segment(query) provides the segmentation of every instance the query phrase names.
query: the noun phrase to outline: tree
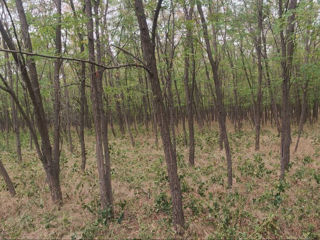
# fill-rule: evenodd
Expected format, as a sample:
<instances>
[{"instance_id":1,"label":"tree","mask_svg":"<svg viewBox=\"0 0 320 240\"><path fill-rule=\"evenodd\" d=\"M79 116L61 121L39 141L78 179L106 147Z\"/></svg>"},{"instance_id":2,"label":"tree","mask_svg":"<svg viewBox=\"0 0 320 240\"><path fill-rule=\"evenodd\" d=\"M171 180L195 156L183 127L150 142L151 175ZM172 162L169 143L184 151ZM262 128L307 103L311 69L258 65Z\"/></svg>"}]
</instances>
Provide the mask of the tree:
<instances>
[{"instance_id":1,"label":"tree","mask_svg":"<svg viewBox=\"0 0 320 240\"><path fill-rule=\"evenodd\" d=\"M94 121L96 137L96 158L99 178L100 196L101 207L106 210L110 210L112 216L113 212L113 201L111 181L110 164L110 160L108 146L108 142L106 128L106 124L104 112L103 108L102 93L102 79L103 69L99 68L97 71L95 65L91 64L89 69L91 82L91 98L93 109ZM95 58L94 31L92 9L91 0L85 0L85 9L88 20L87 22L88 38L88 43L89 59L91 62L95 62L96 56ZM98 49L98 62L101 61L99 54L100 54ZM98 31L100 29L95 29Z\"/></svg>"},{"instance_id":2,"label":"tree","mask_svg":"<svg viewBox=\"0 0 320 240\"><path fill-rule=\"evenodd\" d=\"M143 54L143 58L148 70L148 77L153 94L153 102L155 109L156 118L159 125L165 156L172 200L173 222L178 227L184 227L184 217L182 205L182 197L180 183L177 171L177 164L175 152L173 148L169 126L168 112L166 110L163 101L162 92L160 85L155 54L155 38L158 16L161 8L162 0L158 0L152 24L151 37L149 31L147 21L142 0L135 0L135 11L139 26L140 32L141 46Z\"/></svg>"},{"instance_id":3,"label":"tree","mask_svg":"<svg viewBox=\"0 0 320 240\"><path fill-rule=\"evenodd\" d=\"M12 197L16 195L16 192L13 184L3 164L1 160L0 161L0 173L4 179L4 180L6 183L8 189Z\"/></svg>"},{"instance_id":4,"label":"tree","mask_svg":"<svg viewBox=\"0 0 320 240\"><path fill-rule=\"evenodd\" d=\"M184 81L186 100L186 105L189 134L189 165L194 166L195 145L194 134L193 106L193 96L195 85L195 71L196 73L195 64L195 54L193 42L192 25L192 21L194 9L194 5L193 0L189 9L187 9L187 6L184 6L184 10L186 23L186 30L187 28L186 35L185 54L184 58L185 64L184 77ZM189 80L190 64L190 56L192 61L191 70L191 80L192 78L191 85Z\"/></svg>"},{"instance_id":5,"label":"tree","mask_svg":"<svg viewBox=\"0 0 320 240\"><path fill-rule=\"evenodd\" d=\"M219 65L218 49L217 42L216 29L213 30L214 35L213 38L213 43L215 54L215 59L213 59L213 54L212 49L209 38L208 29L207 23L202 9L202 5L200 1L198 1L197 4L198 11L200 15L202 25L203 35L205 41L206 49L210 64L212 72L215 88L216 97L215 101L218 114L218 119L220 130L221 138L224 144L226 154L228 174L228 187L231 188L232 186L232 163L231 154L228 137L227 133L226 122L226 114L223 103L223 99L221 86L221 82L218 71Z\"/></svg>"},{"instance_id":6,"label":"tree","mask_svg":"<svg viewBox=\"0 0 320 240\"><path fill-rule=\"evenodd\" d=\"M38 75L35 61L32 57L27 60L21 55L19 55L15 52L12 52L13 57L20 70L22 78L26 86L34 108L37 128L38 129L41 141L41 148L38 142L38 138L28 116L23 112L24 118L28 123L28 126L32 134L36 146L37 152L45 170L53 202L60 204L62 203L62 196L59 177L59 158L54 158L52 151L52 148L49 136L48 124L46 118L38 79ZM17 8L21 26L22 37L24 45L28 50L30 52L32 52L32 45L29 33L29 28L23 6L21 0L16 0L16 8ZM9 50L15 51L16 49L15 45L11 37L7 32L4 27L2 20L0 20L0 32ZM10 92L11 96L15 96L14 92L6 85L6 90ZM17 38L19 50L21 51L21 45ZM19 110L22 114L23 109L19 106ZM19 100L15 97L16 105ZM5 84L5 80L1 77L3 83Z\"/></svg>"},{"instance_id":7,"label":"tree","mask_svg":"<svg viewBox=\"0 0 320 240\"><path fill-rule=\"evenodd\" d=\"M290 1L286 10L284 8L283 1L279 0L278 4L279 8L278 7L279 20L283 22L284 14L289 12L288 23L285 32L282 28L279 33L280 37L281 55L282 84L282 97L281 120L281 169L280 178L283 179L284 178L285 170L288 170L290 159L291 130L290 123L291 114L290 113L290 82L294 49L294 43L295 21L295 15L294 11L297 6L297 0L290 0Z\"/></svg>"}]
</instances>

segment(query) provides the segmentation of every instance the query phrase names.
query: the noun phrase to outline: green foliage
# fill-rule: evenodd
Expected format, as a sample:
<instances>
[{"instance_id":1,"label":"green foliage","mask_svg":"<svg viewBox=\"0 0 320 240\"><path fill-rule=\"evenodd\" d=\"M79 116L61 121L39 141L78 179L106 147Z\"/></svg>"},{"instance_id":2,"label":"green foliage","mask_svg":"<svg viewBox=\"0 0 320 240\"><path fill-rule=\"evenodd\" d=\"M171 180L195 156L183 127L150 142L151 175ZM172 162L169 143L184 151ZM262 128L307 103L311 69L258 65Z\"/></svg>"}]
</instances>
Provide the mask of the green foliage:
<instances>
[{"instance_id":1,"label":"green foliage","mask_svg":"<svg viewBox=\"0 0 320 240\"><path fill-rule=\"evenodd\" d=\"M220 184L218 185L224 186L224 177L221 175L214 175L212 176L211 177L211 183L216 184Z\"/></svg>"},{"instance_id":2,"label":"green foliage","mask_svg":"<svg viewBox=\"0 0 320 240\"><path fill-rule=\"evenodd\" d=\"M205 182L200 182L197 192L201 197L205 197L206 193L208 189L208 187Z\"/></svg>"},{"instance_id":3,"label":"green foliage","mask_svg":"<svg viewBox=\"0 0 320 240\"><path fill-rule=\"evenodd\" d=\"M304 165L312 163L314 160L309 156L307 156L303 158L303 163Z\"/></svg>"},{"instance_id":4,"label":"green foliage","mask_svg":"<svg viewBox=\"0 0 320 240\"><path fill-rule=\"evenodd\" d=\"M192 212L193 216L198 216L205 211L204 210L204 209L202 205L202 201L192 196L191 196L189 200L188 198L188 202L187 202L185 207L190 209Z\"/></svg>"},{"instance_id":5,"label":"green foliage","mask_svg":"<svg viewBox=\"0 0 320 240\"><path fill-rule=\"evenodd\" d=\"M56 226L56 223L55 225L54 221L56 218L56 216L55 215L50 213L45 213L47 214L44 214L41 222L40 223L44 225L45 228L52 228Z\"/></svg>"},{"instance_id":6,"label":"green foliage","mask_svg":"<svg viewBox=\"0 0 320 240\"><path fill-rule=\"evenodd\" d=\"M98 226L95 224L91 224L87 226L83 229L82 234L80 239L83 240L90 239L94 239L96 236L99 230L99 226ZM75 235L74 235L75 237L77 236Z\"/></svg>"},{"instance_id":7,"label":"green foliage","mask_svg":"<svg viewBox=\"0 0 320 240\"><path fill-rule=\"evenodd\" d=\"M166 214L170 213L171 209L171 201L168 197L166 193L162 192L160 194L156 196L154 203L155 206L154 207L156 212L159 213L159 212L168 213Z\"/></svg>"},{"instance_id":8,"label":"green foliage","mask_svg":"<svg viewBox=\"0 0 320 240\"><path fill-rule=\"evenodd\" d=\"M112 219L112 210L109 206L109 208L100 210L98 212L98 217L96 223L102 225L107 225L110 219Z\"/></svg>"},{"instance_id":9,"label":"green foliage","mask_svg":"<svg viewBox=\"0 0 320 240\"><path fill-rule=\"evenodd\" d=\"M317 183L318 184L320 184L320 173L314 173L313 176L315 180Z\"/></svg>"},{"instance_id":10,"label":"green foliage","mask_svg":"<svg viewBox=\"0 0 320 240\"><path fill-rule=\"evenodd\" d=\"M253 177L262 178L265 174L269 174L272 172L266 168L261 155L257 154L258 155L254 155L254 160L246 159L243 161L241 163L238 168L242 176L246 176Z\"/></svg>"}]
</instances>

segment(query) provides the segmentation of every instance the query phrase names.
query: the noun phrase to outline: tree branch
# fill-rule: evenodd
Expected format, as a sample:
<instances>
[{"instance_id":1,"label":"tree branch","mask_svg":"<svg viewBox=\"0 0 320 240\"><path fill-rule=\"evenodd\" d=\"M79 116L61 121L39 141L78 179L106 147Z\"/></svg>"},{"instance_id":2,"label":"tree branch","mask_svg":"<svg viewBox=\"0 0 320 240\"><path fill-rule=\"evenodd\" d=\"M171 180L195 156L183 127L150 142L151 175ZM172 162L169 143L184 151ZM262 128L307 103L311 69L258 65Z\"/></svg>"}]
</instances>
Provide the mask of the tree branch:
<instances>
[{"instance_id":1,"label":"tree branch","mask_svg":"<svg viewBox=\"0 0 320 240\"><path fill-rule=\"evenodd\" d=\"M32 139L33 139L36 147L37 152L39 155L39 156L43 156L42 152L41 152L36 133L36 131L30 119L26 113L23 109L18 99L18 98L12 89L11 89L2 75L0 72L0 78L3 83L6 86L4 87L0 85L0 89L10 94L16 105L27 125L30 131ZM43 161L43 158L41 157L40 160Z\"/></svg>"},{"instance_id":2,"label":"tree branch","mask_svg":"<svg viewBox=\"0 0 320 240\"><path fill-rule=\"evenodd\" d=\"M158 18L160 11L163 0L158 0L157 6L155 11L155 15L154 15L152 28L151 35L153 45L155 46L155 41L156 33L155 33L156 31Z\"/></svg>"},{"instance_id":3,"label":"tree branch","mask_svg":"<svg viewBox=\"0 0 320 240\"><path fill-rule=\"evenodd\" d=\"M16 37L17 44L20 51L22 50L20 42L18 36L17 32L12 16L7 4L6 0L3 0L3 2L9 15L13 29L15 37ZM25 64L24 60L25 61L22 55L21 55L23 61Z\"/></svg>"},{"instance_id":4,"label":"tree branch","mask_svg":"<svg viewBox=\"0 0 320 240\"><path fill-rule=\"evenodd\" d=\"M117 46L113 44L109 45L113 47L114 47L125 53L125 54L130 56L139 62L146 68L147 68L144 62L139 58L135 56L135 55L121 47Z\"/></svg>"},{"instance_id":5,"label":"tree branch","mask_svg":"<svg viewBox=\"0 0 320 240\"><path fill-rule=\"evenodd\" d=\"M122 68L127 67L137 67L142 68L149 72L149 70L146 66L137 64L135 63L123 64L115 66L107 66L94 62L87 60L79 59L70 57L56 56L42 54L26 52L24 51L12 50L0 48L0 52L18 53L30 56L40 57L52 59L59 59L63 60L72 61L78 62L91 64L102 68L105 70L109 70Z\"/></svg>"}]
</instances>

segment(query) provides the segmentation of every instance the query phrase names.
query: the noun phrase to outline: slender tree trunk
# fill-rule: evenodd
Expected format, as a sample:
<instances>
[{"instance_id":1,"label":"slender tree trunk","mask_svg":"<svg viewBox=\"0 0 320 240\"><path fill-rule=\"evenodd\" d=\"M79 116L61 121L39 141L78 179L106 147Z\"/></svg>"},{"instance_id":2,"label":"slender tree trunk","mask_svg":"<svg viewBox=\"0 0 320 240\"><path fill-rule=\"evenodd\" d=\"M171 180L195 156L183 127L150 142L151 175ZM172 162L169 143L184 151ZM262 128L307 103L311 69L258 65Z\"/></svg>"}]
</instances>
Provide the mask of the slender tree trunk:
<instances>
[{"instance_id":1,"label":"slender tree trunk","mask_svg":"<svg viewBox=\"0 0 320 240\"><path fill-rule=\"evenodd\" d=\"M232 70L233 89L235 105L234 108L234 125L235 131L240 131L242 126L241 120L239 103L238 90L238 80L236 75L236 71L232 57L230 52L228 48L227 50L227 46L225 46L226 50L225 51L231 68L232 68L231 72ZM224 35L224 44L227 45L227 42L226 35Z\"/></svg>"},{"instance_id":2,"label":"slender tree trunk","mask_svg":"<svg viewBox=\"0 0 320 240\"><path fill-rule=\"evenodd\" d=\"M0 158L0 175L3 177L9 191L12 197L14 197L16 194L16 192L13 184L3 164Z\"/></svg>"},{"instance_id":3,"label":"slender tree trunk","mask_svg":"<svg viewBox=\"0 0 320 240\"><path fill-rule=\"evenodd\" d=\"M65 87L64 92L65 103L66 123L67 137L69 144L69 149L72 154L74 149L72 137L71 130L71 118L70 109L71 109L70 105L69 92L67 87ZM63 65L61 66L61 70L63 81L65 86L67 85L66 78L66 74L65 74Z\"/></svg>"},{"instance_id":4,"label":"slender tree trunk","mask_svg":"<svg viewBox=\"0 0 320 240\"><path fill-rule=\"evenodd\" d=\"M228 182L228 188L232 188L232 161L230 148L228 138L226 124L226 113L224 108L222 96L221 81L219 77L218 70L219 63L217 55L218 50L216 43L216 39L215 37L214 46L216 55L216 59L214 61L211 46L209 40L208 29L207 25L202 8L201 2L197 2L198 11L200 15L203 31L204 38L206 46L207 53L210 63L212 70L213 77L215 85L216 95L216 104L218 116L218 120L220 128L220 137L224 144L226 155L227 162Z\"/></svg>"},{"instance_id":5,"label":"slender tree trunk","mask_svg":"<svg viewBox=\"0 0 320 240\"><path fill-rule=\"evenodd\" d=\"M85 139L84 135L85 121L85 109L86 99L85 86L86 82L85 78L86 78L85 68L85 64L83 63L81 63L81 70L80 89L80 112L79 116L80 120L80 132L79 136L81 152L81 167L82 171L84 171L86 166L86 154ZM84 47L81 43L81 51L84 51Z\"/></svg>"},{"instance_id":6,"label":"slender tree trunk","mask_svg":"<svg viewBox=\"0 0 320 240\"><path fill-rule=\"evenodd\" d=\"M281 128L281 167L280 178L284 180L285 170L288 170L290 159L291 130L290 123L290 99L289 101L290 93L290 80L291 76L292 64L294 49L294 42L295 18L295 14L296 13L292 12L288 19L288 24L285 36L283 30L280 31L281 49L282 57L281 61L282 75L282 97L281 120L282 123ZM297 0L290 0L288 7L288 11L291 11L295 9L297 5ZM283 5L282 0L279 0L279 18L282 19L283 15Z\"/></svg>"},{"instance_id":7,"label":"slender tree trunk","mask_svg":"<svg viewBox=\"0 0 320 240\"><path fill-rule=\"evenodd\" d=\"M257 1L258 17L258 35L255 42L256 42L255 47L257 56L258 74L258 78L257 97L255 109L255 151L259 150L260 146L260 137L261 121L261 117L262 109L261 111L262 97L262 81L263 77L262 66L262 51L261 47L262 41L263 21L263 0L259 0Z\"/></svg>"},{"instance_id":8,"label":"slender tree trunk","mask_svg":"<svg viewBox=\"0 0 320 240\"><path fill-rule=\"evenodd\" d=\"M142 0L135 0L135 11L139 26L141 42L144 60L149 70L148 75L154 97L153 96L154 101L155 113L159 124L166 161L172 200L173 216L173 223L177 226L184 227L184 217L182 205L182 197L179 178L177 171L177 163L175 153L171 139L169 125L169 120L164 106L158 73L155 55L155 33L157 21L157 16L153 22L152 36L150 37ZM161 6L162 0L159 0L157 5L156 14L159 14Z\"/></svg>"},{"instance_id":9,"label":"slender tree trunk","mask_svg":"<svg viewBox=\"0 0 320 240\"><path fill-rule=\"evenodd\" d=\"M142 97L142 102L144 113L144 120L147 132L149 132L149 116L147 103L147 99L145 94L143 94ZM143 78L141 76L141 72L139 70L138 74L139 82L141 86L141 89L145 89L144 88Z\"/></svg>"},{"instance_id":10,"label":"slender tree trunk","mask_svg":"<svg viewBox=\"0 0 320 240\"><path fill-rule=\"evenodd\" d=\"M303 126L305 122L307 109L307 95L309 83L309 79L307 76L307 78L302 89L303 91L301 111L299 122L298 132L298 136L294 151L295 152L297 151L299 143L303 129ZM311 31L307 30L307 34L305 42L305 64L308 64L309 62L310 48L311 43L310 40L310 32Z\"/></svg>"},{"instance_id":11,"label":"slender tree trunk","mask_svg":"<svg viewBox=\"0 0 320 240\"><path fill-rule=\"evenodd\" d=\"M111 114L109 114L109 120L111 128L112 133L115 138L116 136L116 135L113 123L113 119Z\"/></svg>"},{"instance_id":12,"label":"slender tree trunk","mask_svg":"<svg viewBox=\"0 0 320 240\"><path fill-rule=\"evenodd\" d=\"M11 98L11 107L12 123L15 136L16 144L16 150L19 162L22 162L21 141L20 138L20 129L18 115L17 109L15 104L13 98ZM7 68L10 85L11 89L14 90L14 82L12 70L12 67L9 61L9 57L8 53L5 53L5 57L7 62ZM18 80L17 78L16 85L16 94L18 97ZM4 45L5 47L5 42Z\"/></svg>"},{"instance_id":13,"label":"slender tree trunk","mask_svg":"<svg viewBox=\"0 0 320 240\"><path fill-rule=\"evenodd\" d=\"M21 73L33 105L39 134L42 142L41 149L37 146L37 150L39 157L43 164L47 177L53 202L60 204L62 203L62 196L59 178L59 160L53 158L49 135L48 126L42 101L36 66L34 59L31 57L26 60L21 58L21 56L15 53L12 53L17 66L19 66ZM32 45L29 33L29 28L21 0L16 0L16 5L21 25L22 38L25 46L29 52L32 52ZM7 33L3 25L2 21L0 21L0 31L9 49L16 50L15 45L11 38ZM24 111L20 107L19 112ZM33 135L35 141L37 137Z\"/></svg>"},{"instance_id":14,"label":"slender tree trunk","mask_svg":"<svg viewBox=\"0 0 320 240\"><path fill-rule=\"evenodd\" d=\"M278 133L280 134L281 130L280 122L279 121L278 112L275 99L274 96L273 90L271 84L270 70L269 65L269 61L267 53L266 35L263 33L262 32L263 48L263 54L266 73L266 76L267 84L271 102L271 106L273 117L275 121Z\"/></svg>"},{"instance_id":15,"label":"slender tree trunk","mask_svg":"<svg viewBox=\"0 0 320 240\"><path fill-rule=\"evenodd\" d=\"M301 111L299 122L298 129L298 136L294 151L295 152L297 151L299 143L301 136L302 130L303 132L303 127L304 121L306 117L307 99L307 89L306 91L307 86L306 85L303 89L303 95Z\"/></svg>"},{"instance_id":16,"label":"slender tree trunk","mask_svg":"<svg viewBox=\"0 0 320 240\"><path fill-rule=\"evenodd\" d=\"M185 55L184 59L185 63L184 76L184 83L186 99L186 109L188 122L189 134L189 165L194 166L195 145L194 136L194 132L193 109L193 96L195 77L195 70L194 51L192 31L192 26L187 26L186 40ZM185 10L185 18L188 23L192 20L193 10L194 6L191 6L189 12L185 6L184 12ZM190 65L190 55L193 59L192 70L192 86L190 87L189 79Z\"/></svg>"},{"instance_id":17,"label":"slender tree trunk","mask_svg":"<svg viewBox=\"0 0 320 240\"><path fill-rule=\"evenodd\" d=\"M5 117L4 115L5 125L4 123L5 127L5 134L6 148L9 149L10 145L9 141L10 137L9 138L10 130L10 124L11 120L10 122L9 106L6 96L2 96L3 100L2 100L4 108L4 113Z\"/></svg>"},{"instance_id":18,"label":"slender tree trunk","mask_svg":"<svg viewBox=\"0 0 320 240\"><path fill-rule=\"evenodd\" d=\"M187 139L187 135L185 123L185 114L182 108L181 104L181 100L179 92L177 86L177 82L174 78L174 81L175 89L178 101L180 116L182 120L183 136L184 141L184 145L187 145L188 143Z\"/></svg>"},{"instance_id":19,"label":"slender tree trunk","mask_svg":"<svg viewBox=\"0 0 320 240\"><path fill-rule=\"evenodd\" d=\"M80 78L80 86L79 90L80 94L80 105L79 122L80 124L79 137L81 152L81 170L84 171L86 167L86 153L85 142L84 131L86 123L85 114L86 116L86 111L85 109L87 104L85 86L86 88L86 67L84 62L81 63ZM81 34L79 29L77 29L79 41L80 52L83 54L85 49L84 47L83 40L83 35ZM74 17L77 19L78 18L74 5L73 0L70 0L70 5L72 9ZM88 120L87 123L88 125Z\"/></svg>"},{"instance_id":20,"label":"slender tree trunk","mask_svg":"<svg viewBox=\"0 0 320 240\"><path fill-rule=\"evenodd\" d=\"M132 147L135 147L135 142L132 132L130 124L128 119L129 111L130 113L129 106L129 102L128 105L127 109L125 108L124 103L125 102L123 93L121 93L122 101L123 104L122 109L124 109L124 118L125 122L129 135Z\"/></svg>"},{"instance_id":21,"label":"slender tree trunk","mask_svg":"<svg viewBox=\"0 0 320 240\"><path fill-rule=\"evenodd\" d=\"M109 158L106 153L105 157L104 154L108 151L107 146L107 135L106 122L102 120L104 120L103 108L102 95L102 78L101 76L103 72L101 69L96 70L95 66L91 64L89 69L91 81L91 97L94 119L95 130L96 136L96 158L99 178L100 196L101 207L106 210L111 208L112 212L113 207L111 183L110 172L107 171L110 170L110 166L109 162L105 163L104 157ZM87 23L88 36L88 40L89 60L93 62L95 61L94 31L91 0L85 0L85 9L88 20ZM99 52L98 50L98 62L99 60Z\"/></svg>"},{"instance_id":22,"label":"slender tree trunk","mask_svg":"<svg viewBox=\"0 0 320 240\"><path fill-rule=\"evenodd\" d=\"M313 121L317 121L318 119L318 112L319 104L318 95L316 95L313 102L313 112L312 110L313 116L312 115ZM318 92L317 90L316 92Z\"/></svg>"},{"instance_id":23,"label":"slender tree trunk","mask_svg":"<svg viewBox=\"0 0 320 240\"><path fill-rule=\"evenodd\" d=\"M49 172L53 172L48 179L50 183L51 181L54 189L58 184L60 188L59 178L60 168L59 164L60 154L60 115L61 103L60 80L60 75L61 65L63 64L61 59L56 59L54 66L54 81L53 85L54 89L54 117L53 124L54 122L53 143L53 165L54 170L49 169ZM61 33L61 0L55 0L57 11L57 21L55 41L56 49L56 54L61 55L62 48Z\"/></svg>"}]
</instances>

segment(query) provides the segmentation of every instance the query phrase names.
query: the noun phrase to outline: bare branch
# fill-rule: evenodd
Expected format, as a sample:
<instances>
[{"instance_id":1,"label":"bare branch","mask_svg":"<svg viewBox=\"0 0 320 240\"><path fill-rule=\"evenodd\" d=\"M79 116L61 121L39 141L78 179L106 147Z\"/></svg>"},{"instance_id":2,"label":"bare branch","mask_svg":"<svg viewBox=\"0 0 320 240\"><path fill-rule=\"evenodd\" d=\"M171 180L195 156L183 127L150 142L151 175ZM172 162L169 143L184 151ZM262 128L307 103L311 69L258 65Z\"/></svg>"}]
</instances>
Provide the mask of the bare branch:
<instances>
[{"instance_id":1,"label":"bare branch","mask_svg":"<svg viewBox=\"0 0 320 240\"><path fill-rule=\"evenodd\" d=\"M145 67L147 68L145 64L141 59L137 57L133 54L121 47L111 44L111 46L116 48L125 53L125 54L130 56L139 62Z\"/></svg>"},{"instance_id":2,"label":"bare branch","mask_svg":"<svg viewBox=\"0 0 320 240\"><path fill-rule=\"evenodd\" d=\"M59 59L63 60L72 61L78 62L91 64L102 68L105 70L109 70L122 68L127 67L138 67L143 68L147 71L149 72L148 68L146 66L133 63L117 65L118 66L107 66L94 62L87 60L80 59L69 57L57 56L47 55L43 54L26 52L24 51L12 50L0 48L0 52L18 53L30 56L40 57L52 59Z\"/></svg>"}]
</instances>

